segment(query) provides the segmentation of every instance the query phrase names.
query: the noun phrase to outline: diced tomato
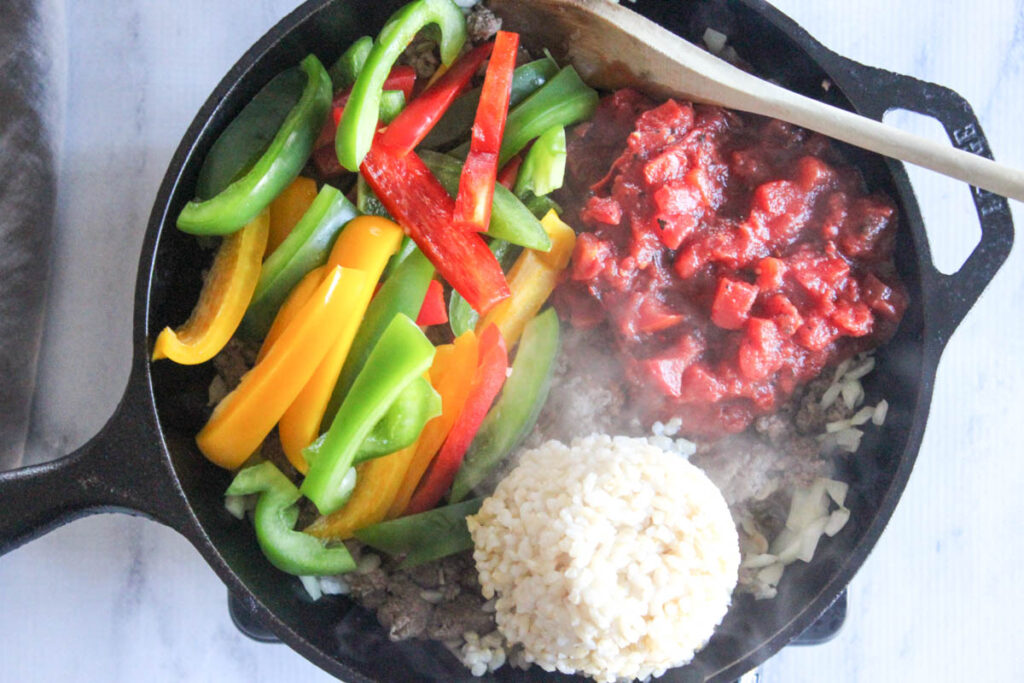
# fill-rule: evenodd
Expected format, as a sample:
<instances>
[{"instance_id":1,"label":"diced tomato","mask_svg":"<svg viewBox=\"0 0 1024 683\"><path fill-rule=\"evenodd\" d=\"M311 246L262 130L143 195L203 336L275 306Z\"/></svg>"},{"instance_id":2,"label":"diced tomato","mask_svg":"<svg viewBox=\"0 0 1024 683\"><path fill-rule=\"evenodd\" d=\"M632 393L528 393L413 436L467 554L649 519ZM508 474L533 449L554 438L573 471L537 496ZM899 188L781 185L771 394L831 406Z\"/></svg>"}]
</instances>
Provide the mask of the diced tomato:
<instances>
[{"instance_id":1,"label":"diced tomato","mask_svg":"<svg viewBox=\"0 0 1024 683\"><path fill-rule=\"evenodd\" d=\"M711 319L714 324L724 329L734 330L742 328L749 317L751 309L758 295L758 286L738 280L723 277L719 279L711 311Z\"/></svg>"},{"instance_id":2,"label":"diced tomato","mask_svg":"<svg viewBox=\"0 0 1024 683\"><path fill-rule=\"evenodd\" d=\"M740 343L738 354L738 367L747 380L761 380L775 373L783 365L783 358L782 347L783 339L774 323L770 320L759 318L751 318L746 324L744 336Z\"/></svg>"},{"instance_id":3,"label":"diced tomato","mask_svg":"<svg viewBox=\"0 0 1024 683\"><path fill-rule=\"evenodd\" d=\"M760 260L755 270L757 277L757 286L760 291L765 292L777 290L782 286L786 267L785 263L780 259L771 257L767 257Z\"/></svg>"}]
</instances>

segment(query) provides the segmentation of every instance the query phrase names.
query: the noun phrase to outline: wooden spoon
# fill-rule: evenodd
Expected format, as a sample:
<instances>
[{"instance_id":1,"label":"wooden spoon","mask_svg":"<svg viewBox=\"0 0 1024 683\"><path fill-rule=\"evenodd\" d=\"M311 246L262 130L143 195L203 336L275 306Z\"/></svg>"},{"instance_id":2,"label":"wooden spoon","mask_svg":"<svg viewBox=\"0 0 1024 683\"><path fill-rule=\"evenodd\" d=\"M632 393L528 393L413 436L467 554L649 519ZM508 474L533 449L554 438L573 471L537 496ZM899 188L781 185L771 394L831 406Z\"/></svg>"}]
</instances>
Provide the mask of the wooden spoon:
<instances>
[{"instance_id":1,"label":"wooden spoon","mask_svg":"<svg viewBox=\"0 0 1024 683\"><path fill-rule=\"evenodd\" d=\"M642 84L647 90L663 96L677 96L783 120L883 155L912 163L1016 200L1024 202L1024 172L924 138L786 90L738 69L627 8L606 0L490 0L489 7L504 19L505 26L553 48L562 47L585 81L599 88L612 89Z\"/></svg>"}]
</instances>

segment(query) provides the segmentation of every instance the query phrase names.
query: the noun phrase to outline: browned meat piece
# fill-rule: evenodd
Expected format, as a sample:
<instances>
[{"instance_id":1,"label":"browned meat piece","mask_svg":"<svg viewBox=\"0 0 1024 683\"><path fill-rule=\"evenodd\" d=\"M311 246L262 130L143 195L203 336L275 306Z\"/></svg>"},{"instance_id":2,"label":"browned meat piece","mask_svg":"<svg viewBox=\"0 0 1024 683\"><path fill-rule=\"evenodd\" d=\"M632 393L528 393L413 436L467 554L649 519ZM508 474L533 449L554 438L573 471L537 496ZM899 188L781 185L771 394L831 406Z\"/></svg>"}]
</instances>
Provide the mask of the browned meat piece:
<instances>
[{"instance_id":1,"label":"browned meat piece","mask_svg":"<svg viewBox=\"0 0 1024 683\"><path fill-rule=\"evenodd\" d=\"M421 596L422 589L409 579L396 576L388 585L387 598L377 611L377 617L382 626L388 631L389 638L393 641L422 637L425 633L428 622L434 609L432 604L424 600Z\"/></svg>"},{"instance_id":2,"label":"browned meat piece","mask_svg":"<svg viewBox=\"0 0 1024 683\"><path fill-rule=\"evenodd\" d=\"M479 594L475 595L464 592L450 602L443 603L436 608L431 616L427 629L428 637L440 640L450 640L461 637L465 633L471 631L477 633L489 633L495 629L494 613L483 611L484 600Z\"/></svg>"},{"instance_id":3,"label":"browned meat piece","mask_svg":"<svg viewBox=\"0 0 1024 683\"><path fill-rule=\"evenodd\" d=\"M502 25L502 20L492 11L481 5L477 5L470 12L466 19L466 23L468 38L472 43L481 43L486 41L495 35Z\"/></svg>"},{"instance_id":4,"label":"browned meat piece","mask_svg":"<svg viewBox=\"0 0 1024 683\"><path fill-rule=\"evenodd\" d=\"M754 429L771 444L779 446L794 437L796 432L792 414L787 411L759 417L754 422Z\"/></svg>"},{"instance_id":5,"label":"browned meat piece","mask_svg":"<svg viewBox=\"0 0 1024 683\"><path fill-rule=\"evenodd\" d=\"M214 366L225 383L227 392L232 391L239 383L243 375L254 365L258 348L233 337L213 359Z\"/></svg>"},{"instance_id":6,"label":"browned meat piece","mask_svg":"<svg viewBox=\"0 0 1024 683\"><path fill-rule=\"evenodd\" d=\"M354 572L345 576L346 581L350 587L352 597L368 609L377 609L384 603L388 596L387 592L389 577L380 566L368 572Z\"/></svg>"}]
</instances>

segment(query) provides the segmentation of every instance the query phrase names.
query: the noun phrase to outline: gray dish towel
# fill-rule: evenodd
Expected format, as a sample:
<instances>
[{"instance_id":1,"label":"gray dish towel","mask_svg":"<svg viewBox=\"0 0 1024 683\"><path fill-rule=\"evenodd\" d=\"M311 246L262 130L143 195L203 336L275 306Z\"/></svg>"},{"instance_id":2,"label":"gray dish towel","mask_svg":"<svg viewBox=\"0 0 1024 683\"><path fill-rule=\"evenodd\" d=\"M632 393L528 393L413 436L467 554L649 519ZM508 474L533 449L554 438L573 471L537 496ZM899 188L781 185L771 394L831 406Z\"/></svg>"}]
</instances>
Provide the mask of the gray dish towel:
<instances>
[{"instance_id":1,"label":"gray dish towel","mask_svg":"<svg viewBox=\"0 0 1024 683\"><path fill-rule=\"evenodd\" d=\"M45 303L56 206L57 166L62 138L66 80L66 56L63 0L4 0L0 9L0 471L21 465L35 381Z\"/></svg>"}]
</instances>

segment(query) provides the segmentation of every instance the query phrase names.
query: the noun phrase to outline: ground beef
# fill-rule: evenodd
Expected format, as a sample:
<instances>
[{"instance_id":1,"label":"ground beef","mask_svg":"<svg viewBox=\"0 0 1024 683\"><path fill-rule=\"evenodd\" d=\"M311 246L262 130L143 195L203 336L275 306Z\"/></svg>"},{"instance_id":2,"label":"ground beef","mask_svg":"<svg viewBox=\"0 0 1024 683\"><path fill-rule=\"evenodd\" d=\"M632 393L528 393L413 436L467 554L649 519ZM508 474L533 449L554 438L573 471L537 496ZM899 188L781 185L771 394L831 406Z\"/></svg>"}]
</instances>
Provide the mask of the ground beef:
<instances>
[{"instance_id":1,"label":"ground beef","mask_svg":"<svg viewBox=\"0 0 1024 683\"><path fill-rule=\"evenodd\" d=\"M492 38L502 26L502 20L493 12L482 5L475 5L466 18L466 23L468 38L473 43L482 43Z\"/></svg>"},{"instance_id":2,"label":"ground beef","mask_svg":"<svg viewBox=\"0 0 1024 683\"><path fill-rule=\"evenodd\" d=\"M258 350L258 346L244 342L236 337L231 339L219 353L212 359L218 375L223 381L225 394L237 387L243 375L253 367Z\"/></svg>"}]
</instances>

